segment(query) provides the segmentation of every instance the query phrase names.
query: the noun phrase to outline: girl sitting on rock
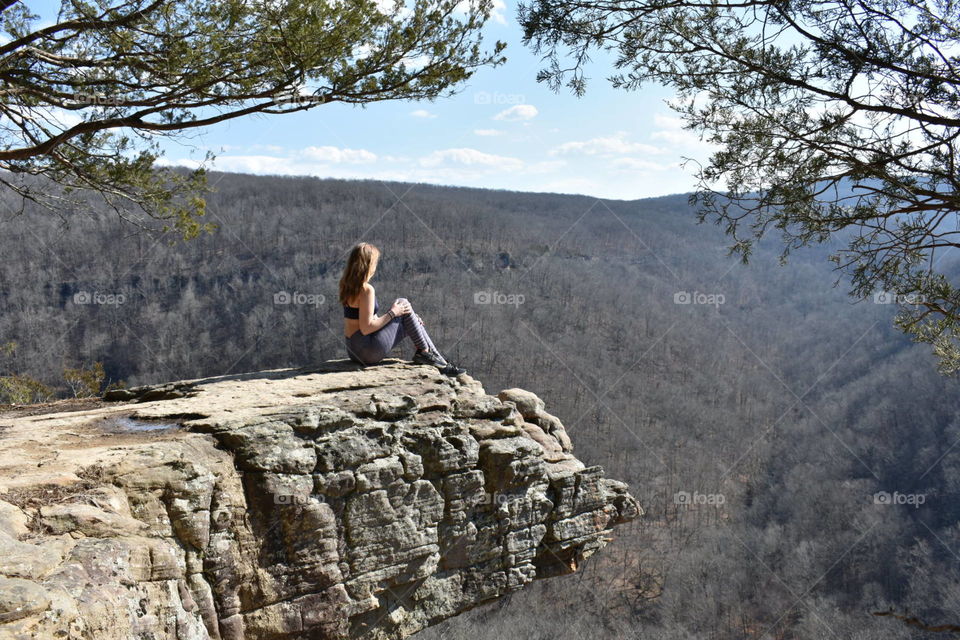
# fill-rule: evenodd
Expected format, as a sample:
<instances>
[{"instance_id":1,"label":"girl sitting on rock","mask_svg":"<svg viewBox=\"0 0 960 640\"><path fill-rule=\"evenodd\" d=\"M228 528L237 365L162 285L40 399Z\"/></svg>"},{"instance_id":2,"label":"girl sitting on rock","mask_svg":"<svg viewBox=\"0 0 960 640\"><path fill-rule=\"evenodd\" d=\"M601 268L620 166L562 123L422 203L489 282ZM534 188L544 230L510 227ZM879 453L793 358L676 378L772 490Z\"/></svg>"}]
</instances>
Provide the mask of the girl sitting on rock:
<instances>
[{"instance_id":1,"label":"girl sitting on rock","mask_svg":"<svg viewBox=\"0 0 960 640\"><path fill-rule=\"evenodd\" d=\"M375 273L380 255L378 248L371 244L362 242L352 249L339 285L339 297L344 310L344 330L347 353L351 360L366 365L376 364L389 354L405 337L409 337L417 349L412 361L416 364L427 364L437 367L443 374L456 376L466 371L450 363L442 356L433 344L421 321L406 298L397 298L385 314L378 315L379 309L374 288L369 282Z\"/></svg>"}]
</instances>

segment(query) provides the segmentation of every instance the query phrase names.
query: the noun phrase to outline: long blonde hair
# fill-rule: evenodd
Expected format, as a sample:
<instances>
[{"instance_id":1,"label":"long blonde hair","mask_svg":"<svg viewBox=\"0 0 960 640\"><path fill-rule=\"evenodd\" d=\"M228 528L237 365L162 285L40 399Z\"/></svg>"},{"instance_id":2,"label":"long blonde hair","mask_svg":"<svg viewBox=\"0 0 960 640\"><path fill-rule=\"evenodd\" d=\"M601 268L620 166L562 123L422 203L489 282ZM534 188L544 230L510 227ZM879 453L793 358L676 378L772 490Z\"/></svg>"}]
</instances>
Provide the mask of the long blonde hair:
<instances>
[{"instance_id":1,"label":"long blonde hair","mask_svg":"<svg viewBox=\"0 0 960 640\"><path fill-rule=\"evenodd\" d=\"M349 302L358 296L362 290L364 284L374 273L381 252L377 247L369 243L361 242L352 249L339 284L339 299L343 305L349 306Z\"/></svg>"}]
</instances>

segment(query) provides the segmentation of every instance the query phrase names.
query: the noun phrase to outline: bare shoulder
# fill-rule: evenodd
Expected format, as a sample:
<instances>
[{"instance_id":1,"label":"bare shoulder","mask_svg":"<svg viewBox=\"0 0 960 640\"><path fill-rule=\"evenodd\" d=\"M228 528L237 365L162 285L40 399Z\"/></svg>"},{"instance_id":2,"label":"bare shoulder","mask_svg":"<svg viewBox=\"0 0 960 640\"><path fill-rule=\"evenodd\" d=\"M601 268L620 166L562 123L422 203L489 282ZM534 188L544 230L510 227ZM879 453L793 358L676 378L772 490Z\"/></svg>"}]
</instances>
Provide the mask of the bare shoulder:
<instances>
[{"instance_id":1,"label":"bare shoulder","mask_svg":"<svg viewBox=\"0 0 960 640\"><path fill-rule=\"evenodd\" d=\"M365 283L358 297L358 300L365 305L373 306L375 298L375 291L373 286L368 283Z\"/></svg>"}]
</instances>

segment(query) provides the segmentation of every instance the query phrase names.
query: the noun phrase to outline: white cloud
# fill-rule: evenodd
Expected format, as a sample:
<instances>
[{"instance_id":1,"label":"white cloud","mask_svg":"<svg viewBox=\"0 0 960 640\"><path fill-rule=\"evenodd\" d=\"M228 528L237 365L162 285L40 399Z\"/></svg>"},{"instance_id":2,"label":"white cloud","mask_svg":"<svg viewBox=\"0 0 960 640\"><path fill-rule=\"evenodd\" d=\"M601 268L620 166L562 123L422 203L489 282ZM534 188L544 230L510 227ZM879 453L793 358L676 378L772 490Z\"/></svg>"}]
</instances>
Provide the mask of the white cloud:
<instances>
[{"instance_id":1,"label":"white cloud","mask_svg":"<svg viewBox=\"0 0 960 640\"><path fill-rule=\"evenodd\" d=\"M360 43L354 47L352 51L353 57L358 58L365 58L369 56L373 51L373 46L367 43Z\"/></svg>"},{"instance_id":2,"label":"white cloud","mask_svg":"<svg viewBox=\"0 0 960 640\"><path fill-rule=\"evenodd\" d=\"M505 13L506 5L504 0L493 0L493 4L491 14L491 18L497 23L505 25L506 23Z\"/></svg>"},{"instance_id":3,"label":"white cloud","mask_svg":"<svg viewBox=\"0 0 960 640\"><path fill-rule=\"evenodd\" d=\"M398 2L395 0L373 0L378 11L383 14L395 19L405 19L411 16L413 12L411 8L407 6L407 3L402 0Z\"/></svg>"},{"instance_id":4,"label":"white cloud","mask_svg":"<svg viewBox=\"0 0 960 640\"><path fill-rule=\"evenodd\" d=\"M379 161L377 154L364 149L343 148L332 146L310 146L300 149L287 149L273 145L253 145L242 149L248 153L229 153L221 152L209 166L215 170L257 174L306 175L330 175L337 166L373 165ZM192 159L164 159L158 163L168 166L174 165L196 167L198 162ZM235 152L242 151L240 147L232 147L228 150ZM265 150L270 154L259 154L254 152Z\"/></svg>"},{"instance_id":5,"label":"white cloud","mask_svg":"<svg viewBox=\"0 0 960 640\"><path fill-rule=\"evenodd\" d=\"M418 109L411 112L410 115L415 117L422 118L435 118L438 116L425 109Z\"/></svg>"},{"instance_id":6,"label":"white cloud","mask_svg":"<svg viewBox=\"0 0 960 640\"><path fill-rule=\"evenodd\" d=\"M505 12L506 6L504 0L493 0L490 19L499 24L506 24ZM468 13L472 4L475 4L470 0L462 0L456 5L456 10L464 14Z\"/></svg>"},{"instance_id":7,"label":"white cloud","mask_svg":"<svg viewBox=\"0 0 960 640\"><path fill-rule=\"evenodd\" d=\"M703 148L708 145L700 139L699 135L691 131L684 129L684 122L681 118L674 116L667 116L660 114L654 114L654 125L658 128L650 134L651 139L657 140L661 140L673 146L677 146L687 148Z\"/></svg>"},{"instance_id":8,"label":"white cloud","mask_svg":"<svg viewBox=\"0 0 960 640\"><path fill-rule=\"evenodd\" d=\"M433 55L418 55L416 56L407 56L402 58L401 62L410 70L422 69L434 61Z\"/></svg>"},{"instance_id":9,"label":"white cloud","mask_svg":"<svg viewBox=\"0 0 960 640\"><path fill-rule=\"evenodd\" d=\"M611 161L610 166L615 169L626 171L661 171L680 168L679 163L660 163L638 158L626 157L621 157Z\"/></svg>"},{"instance_id":10,"label":"white cloud","mask_svg":"<svg viewBox=\"0 0 960 640\"><path fill-rule=\"evenodd\" d=\"M255 144L246 148L249 151L265 151L274 154L282 154L287 150L282 146L271 144ZM237 145L226 145L222 148L224 152L243 149L244 148Z\"/></svg>"},{"instance_id":11,"label":"white cloud","mask_svg":"<svg viewBox=\"0 0 960 640\"><path fill-rule=\"evenodd\" d=\"M56 108L49 111L52 120L60 124L66 129L71 128L83 122L84 118L80 115L78 113L63 109Z\"/></svg>"},{"instance_id":12,"label":"white cloud","mask_svg":"<svg viewBox=\"0 0 960 640\"><path fill-rule=\"evenodd\" d=\"M692 182L688 172L679 169L679 152L658 150L658 155L639 152L649 147L634 142L624 133L569 143L550 155L534 140L514 139L512 132L495 129L471 129L476 136L498 131L502 136L491 141L498 144L489 152L467 146L429 149L400 153L386 145L381 154L367 149L324 145L297 147L279 147L268 144L253 144L227 148L210 167L217 170L253 174L311 176L328 178L386 180L526 191L546 191L587 194L602 197L630 199L689 191ZM196 166L197 162L190 156L186 159L165 159L158 161L164 165ZM666 129L672 122L658 122ZM409 107L400 112L408 115Z\"/></svg>"},{"instance_id":13,"label":"white cloud","mask_svg":"<svg viewBox=\"0 0 960 640\"><path fill-rule=\"evenodd\" d=\"M199 168L203 163L197 160L185 158L175 159L171 159L164 157L160 157L154 162L158 166L163 166L167 167L178 166L193 169Z\"/></svg>"},{"instance_id":14,"label":"white cloud","mask_svg":"<svg viewBox=\"0 0 960 640\"><path fill-rule=\"evenodd\" d=\"M243 150L247 153L220 154L210 166L216 170L258 174L307 175L425 181L449 184L473 183L483 186L482 178L491 174L548 173L563 165L564 161L548 161L528 165L519 158L488 153L472 148L451 148L435 150L416 158L388 155L379 156L371 151L330 146L312 146L299 149L291 149L274 155L253 153L252 146ZM197 166L197 161L190 159L163 159L160 163L164 165Z\"/></svg>"},{"instance_id":15,"label":"white cloud","mask_svg":"<svg viewBox=\"0 0 960 640\"><path fill-rule=\"evenodd\" d=\"M655 126L662 129L677 130L682 130L684 127L684 123L683 119L677 116L658 114L654 114L654 122Z\"/></svg>"},{"instance_id":16,"label":"white cloud","mask_svg":"<svg viewBox=\"0 0 960 640\"><path fill-rule=\"evenodd\" d=\"M217 157L211 166L219 171L236 172L258 174L309 175L309 170L306 165L293 163L287 158L281 158L273 156L253 155L223 155Z\"/></svg>"},{"instance_id":17,"label":"white cloud","mask_svg":"<svg viewBox=\"0 0 960 640\"><path fill-rule=\"evenodd\" d=\"M535 106L527 104L518 104L510 107L493 116L493 120L517 121L522 120L529 120L535 117L539 112Z\"/></svg>"},{"instance_id":18,"label":"white cloud","mask_svg":"<svg viewBox=\"0 0 960 640\"><path fill-rule=\"evenodd\" d=\"M595 157L586 156L581 159L554 158L535 162L524 162L521 158L491 154L468 148L439 149L420 156L377 155L376 163L360 163L321 164L298 157L295 150L288 151L284 157L256 155L219 156L213 168L218 170L256 174L289 175L309 175L324 178L386 180L513 190L588 194L597 197L631 199L690 191L692 183L686 172L672 169L660 171L636 163L637 158L616 158L598 163ZM190 159L158 160L163 165L197 166L196 161ZM673 158L663 158L669 163Z\"/></svg>"},{"instance_id":19,"label":"white cloud","mask_svg":"<svg viewBox=\"0 0 960 640\"><path fill-rule=\"evenodd\" d=\"M472 132L476 135L481 136L499 136L503 134L503 130L493 129L476 129Z\"/></svg>"},{"instance_id":20,"label":"white cloud","mask_svg":"<svg viewBox=\"0 0 960 640\"><path fill-rule=\"evenodd\" d=\"M640 153L651 155L664 153L662 149L652 145L626 140L627 132L617 132L614 136L598 137L582 141L572 141L560 144L549 151L550 155L578 154L607 156Z\"/></svg>"},{"instance_id":21,"label":"white cloud","mask_svg":"<svg viewBox=\"0 0 960 640\"><path fill-rule=\"evenodd\" d=\"M523 168L524 164L522 160L516 158L485 153L471 148L451 148L447 149L434 151L420 159L419 164L423 167L437 167L451 164L509 170L513 171Z\"/></svg>"},{"instance_id":22,"label":"white cloud","mask_svg":"<svg viewBox=\"0 0 960 640\"><path fill-rule=\"evenodd\" d=\"M363 164L375 162L377 158L376 154L363 149L357 149L341 148L330 146L311 146L303 149L296 153L299 157L319 162L323 164L339 164L343 163L354 164Z\"/></svg>"},{"instance_id":23,"label":"white cloud","mask_svg":"<svg viewBox=\"0 0 960 640\"><path fill-rule=\"evenodd\" d=\"M24 120L40 124L57 132L66 130L85 121L81 111L77 111L43 106L37 107L27 107L23 109L21 115ZM7 116L0 116L0 127L13 129L19 133L19 125L14 124ZM23 144L28 144L25 140Z\"/></svg>"}]
</instances>

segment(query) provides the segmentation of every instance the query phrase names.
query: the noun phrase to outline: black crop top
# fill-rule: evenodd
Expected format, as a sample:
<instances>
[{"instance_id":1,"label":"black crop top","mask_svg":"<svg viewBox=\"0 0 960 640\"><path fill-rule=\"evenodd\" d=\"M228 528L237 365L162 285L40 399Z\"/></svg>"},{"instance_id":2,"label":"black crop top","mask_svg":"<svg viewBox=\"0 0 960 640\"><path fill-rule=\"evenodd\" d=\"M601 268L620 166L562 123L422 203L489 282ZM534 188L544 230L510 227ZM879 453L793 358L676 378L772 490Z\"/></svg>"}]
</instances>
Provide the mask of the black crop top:
<instances>
[{"instance_id":1,"label":"black crop top","mask_svg":"<svg viewBox=\"0 0 960 640\"><path fill-rule=\"evenodd\" d=\"M350 319L359 319L359 307L353 307L345 305L343 307L344 313L344 317ZM375 299L375 306L374 313L377 314L379 310L379 306L377 301Z\"/></svg>"}]
</instances>

